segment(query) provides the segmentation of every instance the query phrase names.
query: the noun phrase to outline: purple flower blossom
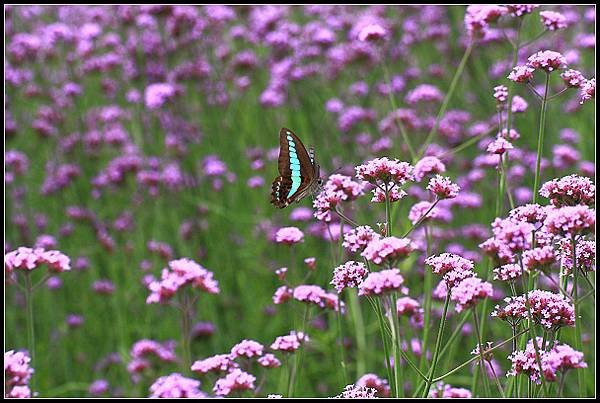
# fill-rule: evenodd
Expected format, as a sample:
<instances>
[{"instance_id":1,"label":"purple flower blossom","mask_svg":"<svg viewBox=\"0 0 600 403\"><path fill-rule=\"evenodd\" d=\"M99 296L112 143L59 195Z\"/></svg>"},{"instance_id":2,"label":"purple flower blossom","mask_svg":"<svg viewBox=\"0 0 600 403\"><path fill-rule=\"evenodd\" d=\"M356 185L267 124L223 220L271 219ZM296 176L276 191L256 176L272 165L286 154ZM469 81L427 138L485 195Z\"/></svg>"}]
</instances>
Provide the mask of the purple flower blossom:
<instances>
[{"instance_id":1,"label":"purple flower blossom","mask_svg":"<svg viewBox=\"0 0 600 403\"><path fill-rule=\"evenodd\" d=\"M404 281L403 277L398 269L391 269L387 270L383 270L378 272L372 272L364 279L362 283L358 286L359 290L358 294L370 296L375 295L381 295L388 292L395 291L399 291Z\"/></svg>"},{"instance_id":2,"label":"purple flower blossom","mask_svg":"<svg viewBox=\"0 0 600 403\"><path fill-rule=\"evenodd\" d=\"M365 265L361 262L349 261L344 264L339 266L334 269L333 278L330 284L332 284L339 294L346 288L354 288L359 286L360 284L369 273Z\"/></svg>"},{"instance_id":3,"label":"purple flower blossom","mask_svg":"<svg viewBox=\"0 0 600 403\"><path fill-rule=\"evenodd\" d=\"M450 178L444 177L437 175L430 180L427 189L433 193L439 199L449 199L454 198L459 194L460 188L458 185L451 182Z\"/></svg>"},{"instance_id":4,"label":"purple flower blossom","mask_svg":"<svg viewBox=\"0 0 600 403\"><path fill-rule=\"evenodd\" d=\"M167 376L163 376L159 378L150 386L150 398L203 398L208 396L199 389L200 385L200 381L184 377L178 373L174 373Z\"/></svg>"},{"instance_id":5,"label":"purple flower blossom","mask_svg":"<svg viewBox=\"0 0 600 403\"><path fill-rule=\"evenodd\" d=\"M540 13L541 21L548 30L553 31L564 28L568 27L567 20L564 15L558 12L552 11L541 11Z\"/></svg>"},{"instance_id":6,"label":"purple flower blossom","mask_svg":"<svg viewBox=\"0 0 600 403\"><path fill-rule=\"evenodd\" d=\"M451 300L456 302L456 311L460 312L465 309L473 306L481 299L491 297L493 293L493 289L491 284L476 277L467 277L451 288Z\"/></svg>"},{"instance_id":7,"label":"purple flower blossom","mask_svg":"<svg viewBox=\"0 0 600 403\"><path fill-rule=\"evenodd\" d=\"M393 264L399 260L409 255L415 248L415 246L411 240L407 238L388 237L384 238L375 238L370 242L361 254L361 256L374 263L379 265L385 262L389 264Z\"/></svg>"},{"instance_id":8,"label":"purple flower blossom","mask_svg":"<svg viewBox=\"0 0 600 403\"><path fill-rule=\"evenodd\" d=\"M283 227L278 230L275 237L275 241L278 243L282 243L288 245L292 245L298 243L303 242L304 238L304 235L301 230L296 227Z\"/></svg>"}]
</instances>

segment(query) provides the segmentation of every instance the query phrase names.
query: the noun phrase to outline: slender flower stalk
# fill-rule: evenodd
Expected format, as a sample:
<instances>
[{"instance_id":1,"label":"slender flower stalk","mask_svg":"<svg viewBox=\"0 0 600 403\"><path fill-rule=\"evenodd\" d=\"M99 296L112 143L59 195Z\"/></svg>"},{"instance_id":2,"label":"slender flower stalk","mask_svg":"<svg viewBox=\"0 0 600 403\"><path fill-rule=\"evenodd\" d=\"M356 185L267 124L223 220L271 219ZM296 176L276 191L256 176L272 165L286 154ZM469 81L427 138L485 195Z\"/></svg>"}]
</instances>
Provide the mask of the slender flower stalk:
<instances>
[{"instance_id":1,"label":"slender flower stalk","mask_svg":"<svg viewBox=\"0 0 600 403\"><path fill-rule=\"evenodd\" d=\"M577 245L575 235L571 235L572 259L573 283L572 296L574 301L578 301L578 285L579 269L577 265L576 247ZM575 346L578 351L583 351L581 328L581 321L579 317L580 309L579 305L575 302L574 306L575 312ZM578 388L580 397L585 397L585 371L577 371L578 375Z\"/></svg>"},{"instance_id":2,"label":"slender flower stalk","mask_svg":"<svg viewBox=\"0 0 600 403\"><path fill-rule=\"evenodd\" d=\"M27 332L28 348L31 359L32 366L36 364L35 357L35 333L34 324L33 301L33 290L31 276L31 272L24 272L25 282L25 301L27 312ZM32 384L35 390L35 377L33 377Z\"/></svg>"},{"instance_id":3,"label":"slender flower stalk","mask_svg":"<svg viewBox=\"0 0 600 403\"><path fill-rule=\"evenodd\" d=\"M538 139L537 152L536 167L534 183L533 188L533 196L532 203L535 204L537 199L538 190L540 177L541 159L543 148L544 137L545 129L546 113L548 98L550 75L550 73L546 73L545 87L544 94L542 99L540 115L539 126Z\"/></svg>"},{"instance_id":4,"label":"slender flower stalk","mask_svg":"<svg viewBox=\"0 0 600 403\"><path fill-rule=\"evenodd\" d=\"M394 356L394 375L395 397L404 397L404 390L402 381L404 378L402 372L402 366L400 356L401 344L399 320L396 308L397 297L396 292L392 292L390 300L390 326L392 330L392 341Z\"/></svg>"},{"instance_id":5,"label":"slender flower stalk","mask_svg":"<svg viewBox=\"0 0 600 403\"><path fill-rule=\"evenodd\" d=\"M437 338L431 365L429 370L427 383L423 392L422 397L425 398L428 396L431 385L432 385L439 356L441 345L441 341L443 334L446 318L448 308L451 294L450 290L448 290L445 300L442 316L441 320L439 325Z\"/></svg>"}]
</instances>

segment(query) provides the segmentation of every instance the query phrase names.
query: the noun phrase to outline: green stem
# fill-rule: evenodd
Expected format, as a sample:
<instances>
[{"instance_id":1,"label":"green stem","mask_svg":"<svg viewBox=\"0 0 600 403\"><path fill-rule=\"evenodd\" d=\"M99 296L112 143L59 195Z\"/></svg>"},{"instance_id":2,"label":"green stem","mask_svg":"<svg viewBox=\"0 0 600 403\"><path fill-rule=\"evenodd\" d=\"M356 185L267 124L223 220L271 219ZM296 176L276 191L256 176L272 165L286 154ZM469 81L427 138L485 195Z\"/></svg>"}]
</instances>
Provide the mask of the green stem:
<instances>
[{"instance_id":1,"label":"green stem","mask_svg":"<svg viewBox=\"0 0 600 403\"><path fill-rule=\"evenodd\" d=\"M183 350L183 372L188 373L191 368L191 327L190 312L189 299L184 290L184 292L181 297L180 307L181 315L182 348Z\"/></svg>"},{"instance_id":2,"label":"green stem","mask_svg":"<svg viewBox=\"0 0 600 403\"><path fill-rule=\"evenodd\" d=\"M360 307L358 296L355 291L349 294L349 299L355 330L357 346L357 366L356 368L357 374L361 375L366 372L366 361L365 356L367 351L366 346L367 343L366 338L364 322L361 306Z\"/></svg>"},{"instance_id":3,"label":"green stem","mask_svg":"<svg viewBox=\"0 0 600 403\"><path fill-rule=\"evenodd\" d=\"M430 207L419 219L402 237L406 237L415 229L426 219L428 214L430 213L440 200L436 198L436 199L432 204Z\"/></svg>"},{"instance_id":4,"label":"green stem","mask_svg":"<svg viewBox=\"0 0 600 403\"><path fill-rule=\"evenodd\" d=\"M387 336L385 330L385 323L383 311L380 299L377 297L376 303L374 307L378 318L381 335L383 344L386 363L386 367L388 375L388 379L390 380L391 387L394 388L394 378L392 377L392 373L390 363L389 349L388 347Z\"/></svg>"},{"instance_id":5,"label":"green stem","mask_svg":"<svg viewBox=\"0 0 600 403\"><path fill-rule=\"evenodd\" d=\"M433 382L438 382L455 373L480 358L478 355L472 358L456 367L445 374L434 379L433 378ZM486 351L489 353L493 352L495 350L500 348L509 343L514 339L528 332L530 329L525 329L520 332L512 337L493 347Z\"/></svg>"},{"instance_id":6,"label":"green stem","mask_svg":"<svg viewBox=\"0 0 600 403\"><path fill-rule=\"evenodd\" d=\"M391 304L390 313L390 324L392 331L392 341L394 356L394 383L396 387L395 390L395 397L404 397L403 385L401 381L404 377L402 375L402 368L400 356L401 346L401 341L399 332L398 313L397 315L396 304L397 298L395 292L392 292L390 300Z\"/></svg>"},{"instance_id":7,"label":"green stem","mask_svg":"<svg viewBox=\"0 0 600 403\"><path fill-rule=\"evenodd\" d=\"M343 329L341 317L341 308L342 292L338 296L338 305L336 314L337 318L337 322L339 335L340 359L341 358L340 362L342 369L342 374L343 378L344 386L348 384L348 378L346 366L345 353L344 342Z\"/></svg>"},{"instance_id":8,"label":"green stem","mask_svg":"<svg viewBox=\"0 0 600 403\"><path fill-rule=\"evenodd\" d=\"M428 380L425 388L422 394L422 398L426 398L428 396L431 385L432 385L439 356L441 345L441 341L445 325L447 312L450 300L450 290L448 290L445 301L443 311L442 318L438 329L438 333L435 346L434 353L428 375ZM424 350L421 354L425 354Z\"/></svg>"},{"instance_id":9,"label":"green stem","mask_svg":"<svg viewBox=\"0 0 600 403\"><path fill-rule=\"evenodd\" d=\"M27 312L27 332L28 348L31 360L31 365L34 366L36 365L35 350L35 338L34 325L33 302L33 293L31 276L31 272L27 271L25 274L25 301ZM32 389L35 390L36 377L32 377Z\"/></svg>"},{"instance_id":10,"label":"green stem","mask_svg":"<svg viewBox=\"0 0 600 403\"><path fill-rule=\"evenodd\" d=\"M573 288L572 293L574 301L578 301L578 272L576 250L576 239L574 235L571 235L572 255L572 269L574 278L573 281ZM581 325L581 321L579 317L580 311L580 306L576 303L574 304L575 316L575 342L576 350L583 352L582 338ZM579 396L584 398L585 394L585 372L582 370L577 371Z\"/></svg>"},{"instance_id":11,"label":"green stem","mask_svg":"<svg viewBox=\"0 0 600 403\"><path fill-rule=\"evenodd\" d=\"M537 153L536 167L534 183L533 190L533 199L532 203L535 204L537 199L537 194L539 183L540 178L541 158L542 153L545 130L545 125L548 93L549 89L550 73L546 73L545 88L541 106L539 125Z\"/></svg>"},{"instance_id":12,"label":"green stem","mask_svg":"<svg viewBox=\"0 0 600 403\"><path fill-rule=\"evenodd\" d=\"M467 61L472 51L474 45L474 41L471 41L465 51L453 78L448 91L444 99L433 126L426 138L417 155L416 158L413 158L413 163L420 159L426 150L427 147L430 143L437 132L440 122L445 113L455 90L458 82L464 70Z\"/></svg>"},{"instance_id":13,"label":"green stem","mask_svg":"<svg viewBox=\"0 0 600 403\"><path fill-rule=\"evenodd\" d=\"M294 392L295 392L299 369L301 368L301 362L303 353L303 349L296 352L294 359L294 365L292 373L290 377L290 381L288 387L288 396L289 398L293 397ZM307 303L305 308L301 328L302 335L305 333L306 325L308 321L309 310L309 306Z\"/></svg>"}]
</instances>

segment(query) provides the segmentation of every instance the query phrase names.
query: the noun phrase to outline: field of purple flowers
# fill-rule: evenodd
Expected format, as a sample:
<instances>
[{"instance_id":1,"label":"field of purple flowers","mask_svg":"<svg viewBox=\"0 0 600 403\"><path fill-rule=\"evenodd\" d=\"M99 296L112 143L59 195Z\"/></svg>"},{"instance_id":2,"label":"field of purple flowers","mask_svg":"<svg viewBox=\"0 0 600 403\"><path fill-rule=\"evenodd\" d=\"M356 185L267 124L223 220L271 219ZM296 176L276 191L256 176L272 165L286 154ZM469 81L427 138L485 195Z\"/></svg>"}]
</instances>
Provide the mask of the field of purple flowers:
<instances>
[{"instance_id":1,"label":"field of purple flowers","mask_svg":"<svg viewBox=\"0 0 600 403\"><path fill-rule=\"evenodd\" d=\"M595 387L595 6L226 6L5 6L5 397L592 397ZM269 203L272 182L278 175L279 129L291 128L307 146L314 145L323 181L322 189L281 210Z\"/></svg>"}]
</instances>

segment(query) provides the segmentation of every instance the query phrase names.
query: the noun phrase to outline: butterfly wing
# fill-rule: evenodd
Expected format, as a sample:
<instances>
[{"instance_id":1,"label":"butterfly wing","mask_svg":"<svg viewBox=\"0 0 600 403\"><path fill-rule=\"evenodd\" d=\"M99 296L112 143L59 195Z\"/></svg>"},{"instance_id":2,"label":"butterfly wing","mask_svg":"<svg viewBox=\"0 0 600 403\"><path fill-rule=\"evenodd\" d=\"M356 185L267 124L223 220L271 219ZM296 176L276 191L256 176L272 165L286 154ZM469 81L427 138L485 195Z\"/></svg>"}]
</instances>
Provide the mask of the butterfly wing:
<instances>
[{"instance_id":1,"label":"butterfly wing","mask_svg":"<svg viewBox=\"0 0 600 403\"><path fill-rule=\"evenodd\" d=\"M283 127L280 131L280 150L278 162L278 167L280 176L275 179L272 184L271 203L282 209L294 201L298 201L307 194L315 178L315 168L313 164L313 159L297 136L290 130Z\"/></svg>"}]
</instances>

